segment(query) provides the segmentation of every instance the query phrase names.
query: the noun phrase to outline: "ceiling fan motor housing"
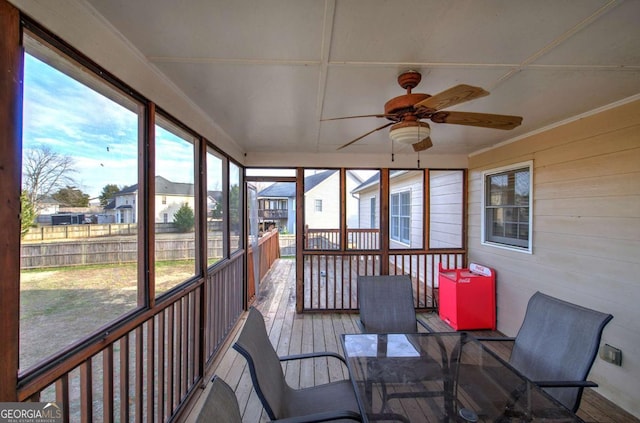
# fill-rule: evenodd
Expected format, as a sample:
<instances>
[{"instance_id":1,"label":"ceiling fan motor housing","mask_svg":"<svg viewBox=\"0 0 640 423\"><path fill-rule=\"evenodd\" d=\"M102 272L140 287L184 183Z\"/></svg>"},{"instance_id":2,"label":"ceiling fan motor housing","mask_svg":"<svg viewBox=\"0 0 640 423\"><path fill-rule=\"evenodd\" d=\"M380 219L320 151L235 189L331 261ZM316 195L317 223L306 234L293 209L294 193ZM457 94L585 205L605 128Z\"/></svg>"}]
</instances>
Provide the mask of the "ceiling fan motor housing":
<instances>
[{"instance_id":1,"label":"ceiling fan motor housing","mask_svg":"<svg viewBox=\"0 0 640 423\"><path fill-rule=\"evenodd\" d=\"M404 112L414 114L415 110L413 106L417 103L431 97L429 94L419 93L409 93L404 95L393 98L385 103L384 109L386 114L401 114Z\"/></svg>"},{"instance_id":2,"label":"ceiling fan motor housing","mask_svg":"<svg viewBox=\"0 0 640 423\"><path fill-rule=\"evenodd\" d=\"M400 120L403 120L402 116L404 113L413 114L415 113L414 105L432 96L428 94L420 93L412 93L412 89L416 87L421 82L421 74L416 71L410 70L399 75L397 79L398 83L402 88L407 90L407 94L393 98L385 103L385 114L396 114Z\"/></svg>"}]
</instances>

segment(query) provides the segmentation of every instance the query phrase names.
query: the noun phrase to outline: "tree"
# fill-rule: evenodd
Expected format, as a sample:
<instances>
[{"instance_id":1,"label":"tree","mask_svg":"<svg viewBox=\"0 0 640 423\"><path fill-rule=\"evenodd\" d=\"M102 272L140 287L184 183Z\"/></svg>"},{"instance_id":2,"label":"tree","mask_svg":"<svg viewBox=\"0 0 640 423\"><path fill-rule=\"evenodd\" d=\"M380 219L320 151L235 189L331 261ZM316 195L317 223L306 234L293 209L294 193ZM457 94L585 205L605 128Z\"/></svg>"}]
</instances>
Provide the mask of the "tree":
<instances>
[{"instance_id":1,"label":"tree","mask_svg":"<svg viewBox=\"0 0 640 423\"><path fill-rule=\"evenodd\" d=\"M187 203L184 203L180 208L174 215L174 223L177 228L180 232L189 232L193 230L195 221L194 213Z\"/></svg>"},{"instance_id":2,"label":"tree","mask_svg":"<svg viewBox=\"0 0 640 423\"><path fill-rule=\"evenodd\" d=\"M112 184L106 184L102 189L102 191L98 198L99 198L101 206L105 207L108 205L110 200L114 198L115 194L121 191L118 185Z\"/></svg>"},{"instance_id":3,"label":"tree","mask_svg":"<svg viewBox=\"0 0 640 423\"><path fill-rule=\"evenodd\" d=\"M238 234L240 233L240 225L241 217L240 202L241 202L239 185L234 185L230 187L229 194L229 212L230 214L229 219L230 229L233 233Z\"/></svg>"},{"instance_id":4,"label":"tree","mask_svg":"<svg viewBox=\"0 0 640 423\"><path fill-rule=\"evenodd\" d=\"M64 207L88 207L89 203L89 195L84 193L79 189L75 187L71 186L66 187L61 189L56 193L51 196Z\"/></svg>"},{"instance_id":5,"label":"tree","mask_svg":"<svg viewBox=\"0 0 640 423\"><path fill-rule=\"evenodd\" d=\"M36 212L34 206L30 201L28 196L26 190L22 190L20 198L21 204L21 212L20 216L21 220L21 236L24 237L31 227L34 225L36 217Z\"/></svg>"},{"instance_id":6,"label":"tree","mask_svg":"<svg viewBox=\"0 0 640 423\"><path fill-rule=\"evenodd\" d=\"M30 202L37 213L41 207L40 204L43 199L50 196L58 190L65 187L75 185L71 176L75 171L73 168L73 160L70 156L61 154L54 151L49 146L39 146L24 151L23 162L23 187L27 195Z\"/></svg>"}]
</instances>

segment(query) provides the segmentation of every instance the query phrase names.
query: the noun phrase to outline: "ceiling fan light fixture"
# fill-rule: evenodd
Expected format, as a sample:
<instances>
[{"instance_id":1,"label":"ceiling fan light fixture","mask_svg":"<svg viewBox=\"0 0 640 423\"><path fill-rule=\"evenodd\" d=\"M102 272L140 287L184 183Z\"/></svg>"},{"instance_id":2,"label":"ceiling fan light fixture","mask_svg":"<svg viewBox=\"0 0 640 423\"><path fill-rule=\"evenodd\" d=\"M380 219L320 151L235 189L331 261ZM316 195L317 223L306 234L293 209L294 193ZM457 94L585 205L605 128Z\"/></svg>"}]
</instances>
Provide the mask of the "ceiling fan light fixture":
<instances>
[{"instance_id":1,"label":"ceiling fan light fixture","mask_svg":"<svg viewBox=\"0 0 640 423\"><path fill-rule=\"evenodd\" d=\"M390 138L395 142L398 142L403 144L412 145L421 141L430 136L430 127L427 123L418 121L409 121L405 122L401 122L392 126L389 133Z\"/></svg>"}]
</instances>

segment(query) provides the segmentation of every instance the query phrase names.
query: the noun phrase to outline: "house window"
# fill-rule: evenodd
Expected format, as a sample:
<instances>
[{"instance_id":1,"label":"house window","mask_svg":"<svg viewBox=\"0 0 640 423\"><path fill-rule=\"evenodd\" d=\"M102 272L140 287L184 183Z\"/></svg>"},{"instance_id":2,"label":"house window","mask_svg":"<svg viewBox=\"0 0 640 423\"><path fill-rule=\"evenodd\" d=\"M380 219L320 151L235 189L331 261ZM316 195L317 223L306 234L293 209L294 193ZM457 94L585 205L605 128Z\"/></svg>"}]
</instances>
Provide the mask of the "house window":
<instances>
[{"instance_id":1,"label":"house window","mask_svg":"<svg viewBox=\"0 0 640 423\"><path fill-rule=\"evenodd\" d=\"M167 201L167 197L166 196L162 196L162 200L161 201L163 205L166 205Z\"/></svg>"},{"instance_id":2,"label":"house window","mask_svg":"<svg viewBox=\"0 0 640 423\"><path fill-rule=\"evenodd\" d=\"M163 213L163 223L168 223L168 215L167 213Z\"/></svg>"},{"instance_id":3,"label":"house window","mask_svg":"<svg viewBox=\"0 0 640 423\"><path fill-rule=\"evenodd\" d=\"M494 245L524 251L531 252L532 215L531 210L532 186L532 162L527 162L504 168L488 171L483 174L484 192L482 239L483 244Z\"/></svg>"},{"instance_id":4,"label":"house window","mask_svg":"<svg viewBox=\"0 0 640 423\"><path fill-rule=\"evenodd\" d=\"M370 200L370 228L377 228L376 212L377 208L376 203L376 197L372 197Z\"/></svg>"},{"instance_id":5,"label":"house window","mask_svg":"<svg viewBox=\"0 0 640 423\"><path fill-rule=\"evenodd\" d=\"M315 212L322 212L322 199L316 199L315 202Z\"/></svg>"},{"instance_id":6,"label":"house window","mask_svg":"<svg viewBox=\"0 0 640 423\"><path fill-rule=\"evenodd\" d=\"M411 194L409 190L397 193L391 194L390 239L407 244L410 244L410 231L411 209Z\"/></svg>"}]
</instances>

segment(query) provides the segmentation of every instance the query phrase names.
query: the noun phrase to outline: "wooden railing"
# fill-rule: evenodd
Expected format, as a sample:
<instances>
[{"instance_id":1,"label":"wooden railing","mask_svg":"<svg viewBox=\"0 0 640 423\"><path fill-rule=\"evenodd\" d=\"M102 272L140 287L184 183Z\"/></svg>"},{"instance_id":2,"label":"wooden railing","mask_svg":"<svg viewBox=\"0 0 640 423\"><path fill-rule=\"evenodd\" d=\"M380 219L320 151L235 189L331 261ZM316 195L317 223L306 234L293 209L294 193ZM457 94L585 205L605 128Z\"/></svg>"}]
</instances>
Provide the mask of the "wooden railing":
<instances>
[{"instance_id":1,"label":"wooden railing","mask_svg":"<svg viewBox=\"0 0 640 423\"><path fill-rule=\"evenodd\" d=\"M304 271L302 278L303 311L332 311L357 310L357 275L381 275L382 255L378 251L369 253L361 251L357 252L325 252L305 251L303 255ZM466 262L466 252L458 250L422 253L404 252L392 252L388 253L388 275L409 275L413 282L415 309L422 311L437 309L438 271L438 264L442 263L446 268L462 267Z\"/></svg>"},{"instance_id":2,"label":"wooden railing","mask_svg":"<svg viewBox=\"0 0 640 423\"><path fill-rule=\"evenodd\" d=\"M279 233L277 229L274 229L268 232L265 232L258 242L260 255L259 262L259 270L260 268L259 280L261 281L270 269L274 261L280 257ZM247 295L250 300L255 296L255 279L253 267L253 249L249 246L247 261Z\"/></svg>"},{"instance_id":3,"label":"wooden railing","mask_svg":"<svg viewBox=\"0 0 640 423\"><path fill-rule=\"evenodd\" d=\"M340 229L310 229L307 224L304 231L304 249L331 250L335 250L340 249Z\"/></svg>"},{"instance_id":4,"label":"wooden railing","mask_svg":"<svg viewBox=\"0 0 640 423\"><path fill-rule=\"evenodd\" d=\"M230 329L243 311L243 255L241 251L227 261L219 263L202 279L194 281L150 310L140 310L120 325L100 333L91 340L73 348L40 367L37 374L20 375L18 400L57 401L62 405L65 421L118 421L123 422L162 421L179 416L188 400L201 384L207 362L211 360Z\"/></svg>"},{"instance_id":5,"label":"wooden railing","mask_svg":"<svg viewBox=\"0 0 640 423\"><path fill-rule=\"evenodd\" d=\"M312 249L335 250L340 249L340 229L313 229L306 226L304 235L305 245L305 249ZM346 249L353 250L375 250L380 248L379 239L379 229L361 229L347 228L347 242Z\"/></svg>"},{"instance_id":6,"label":"wooden railing","mask_svg":"<svg viewBox=\"0 0 640 423\"><path fill-rule=\"evenodd\" d=\"M258 217L262 218L271 219L283 219L288 217L288 210L286 209L259 209L258 212Z\"/></svg>"},{"instance_id":7,"label":"wooden railing","mask_svg":"<svg viewBox=\"0 0 640 423\"><path fill-rule=\"evenodd\" d=\"M376 250L380 248L379 237L380 232L379 229L357 229L347 228L347 243L348 241L347 249L362 250Z\"/></svg>"}]
</instances>

